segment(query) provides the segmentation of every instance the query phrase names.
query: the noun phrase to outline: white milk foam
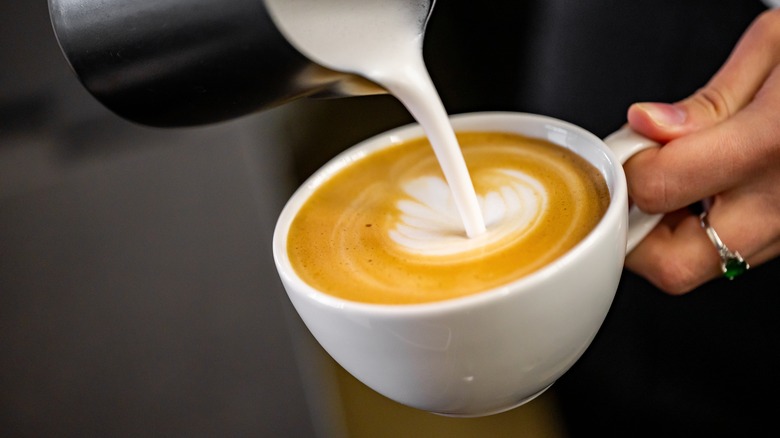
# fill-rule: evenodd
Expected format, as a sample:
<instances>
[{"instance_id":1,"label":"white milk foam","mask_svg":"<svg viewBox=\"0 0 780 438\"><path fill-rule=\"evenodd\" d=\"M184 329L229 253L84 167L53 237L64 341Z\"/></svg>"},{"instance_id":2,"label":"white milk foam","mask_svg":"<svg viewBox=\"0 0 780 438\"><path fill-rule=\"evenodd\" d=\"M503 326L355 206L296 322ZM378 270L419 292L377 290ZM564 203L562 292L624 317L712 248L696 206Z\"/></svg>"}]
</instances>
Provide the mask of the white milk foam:
<instances>
[{"instance_id":1,"label":"white milk foam","mask_svg":"<svg viewBox=\"0 0 780 438\"><path fill-rule=\"evenodd\" d=\"M279 28L296 48L319 64L334 70L358 74L381 85L402 102L422 127L431 143L448 185L460 220L461 235L464 228L468 237L475 237L485 232L485 223L477 197L456 138L443 105L426 69L422 55L422 45L424 30L431 7L431 0L266 0L266 4Z\"/></svg>"},{"instance_id":2,"label":"white milk foam","mask_svg":"<svg viewBox=\"0 0 780 438\"><path fill-rule=\"evenodd\" d=\"M519 171L504 169L493 170L503 182L501 187L477 198L489 231L471 239L463 239L460 233L461 222L449 188L443 179L436 177L422 177L406 183L403 188L409 199L399 200L396 205L401 214L401 221L390 233L391 239L406 251L425 256L444 256L468 252L480 247L494 245L501 241L510 242L519 237L516 232L532 230L542 212L547 210L548 198L545 188L539 181Z\"/></svg>"}]
</instances>

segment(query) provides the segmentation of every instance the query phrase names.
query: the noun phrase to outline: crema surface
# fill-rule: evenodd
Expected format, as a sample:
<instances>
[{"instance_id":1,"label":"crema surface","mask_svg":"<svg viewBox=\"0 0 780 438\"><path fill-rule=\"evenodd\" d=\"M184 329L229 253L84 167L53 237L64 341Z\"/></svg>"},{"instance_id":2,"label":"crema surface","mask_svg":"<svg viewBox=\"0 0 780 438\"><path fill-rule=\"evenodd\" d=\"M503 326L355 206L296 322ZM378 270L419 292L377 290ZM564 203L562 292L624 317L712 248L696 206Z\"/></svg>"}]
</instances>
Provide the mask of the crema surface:
<instances>
[{"instance_id":1,"label":"crema surface","mask_svg":"<svg viewBox=\"0 0 780 438\"><path fill-rule=\"evenodd\" d=\"M467 237L451 193L427 138L412 140L360 158L321 184L295 217L288 236L288 254L297 274L315 288L329 294L350 300L369 303L406 304L446 300L495 288L535 271L559 257L583 239L597 224L609 205L609 193L602 174L573 152L548 142L512 134L471 132L457 134L479 201L488 231L474 238Z\"/></svg>"}]
</instances>

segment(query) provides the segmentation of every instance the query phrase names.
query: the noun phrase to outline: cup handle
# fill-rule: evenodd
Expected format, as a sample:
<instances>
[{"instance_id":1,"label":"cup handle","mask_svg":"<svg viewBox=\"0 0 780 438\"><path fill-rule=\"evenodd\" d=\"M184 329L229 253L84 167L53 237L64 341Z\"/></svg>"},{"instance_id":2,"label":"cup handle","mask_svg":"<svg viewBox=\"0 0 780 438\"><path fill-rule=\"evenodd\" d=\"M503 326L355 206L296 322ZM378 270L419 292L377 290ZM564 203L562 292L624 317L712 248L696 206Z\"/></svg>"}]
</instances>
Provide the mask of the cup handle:
<instances>
[{"instance_id":1,"label":"cup handle","mask_svg":"<svg viewBox=\"0 0 780 438\"><path fill-rule=\"evenodd\" d=\"M627 125L606 137L604 141L610 149L614 152L621 164L624 164L630 157L643 150L653 147L659 147L660 144L641 135L632 130L632 129ZM642 211L633 204L629 209L628 224L629 222L626 253L631 252L634 248L657 224L663 216L663 214L649 214Z\"/></svg>"}]
</instances>

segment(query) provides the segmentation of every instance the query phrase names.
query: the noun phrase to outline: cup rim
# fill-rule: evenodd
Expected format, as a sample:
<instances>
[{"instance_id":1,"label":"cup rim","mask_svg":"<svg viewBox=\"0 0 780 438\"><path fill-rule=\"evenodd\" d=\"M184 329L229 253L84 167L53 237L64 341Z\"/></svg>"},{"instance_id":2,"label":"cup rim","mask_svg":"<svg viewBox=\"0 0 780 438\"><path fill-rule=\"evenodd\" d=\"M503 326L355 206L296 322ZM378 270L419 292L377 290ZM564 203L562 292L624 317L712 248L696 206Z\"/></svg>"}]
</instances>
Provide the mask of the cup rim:
<instances>
[{"instance_id":1,"label":"cup rim","mask_svg":"<svg viewBox=\"0 0 780 438\"><path fill-rule=\"evenodd\" d=\"M609 166L607 169L599 169L606 178L610 187L610 204L598 224L581 240L564 254L537 270L500 286L463 296L428 302L405 304L369 303L350 300L334 296L312 287L296 274L287 254L287 237L292 220L308 196L328 178L353 162L381 148L425 135L420 124L413 122L390 129L359 142L336 155L318 169L299 186L285 204L277 220L272 239L273 255L278 274L285 282L295 284L294 292L285 287L287 293L300 295L328 307L390 316L399 314L410 315L420 313L446 312L465 307L479 306L510 295L519 294L531 289L554 275L561 265L569 264L571 259L577 259L592 246L596 244L599 235L610 232L609 225L618 222L622 210L628 211L628 196L625 176L621 163L602 139L585 129L567 121L544 115L522 112L500 111L477 111L449 115L457 130L464 130L463 125L480 125L486 120L507 124L521 120L553 125L567 130L587 139L599 148ZM611 178L605 172L614 172ZM518 288L518 283L522 283L522 287Z\"/></svg>"}]
</instances>

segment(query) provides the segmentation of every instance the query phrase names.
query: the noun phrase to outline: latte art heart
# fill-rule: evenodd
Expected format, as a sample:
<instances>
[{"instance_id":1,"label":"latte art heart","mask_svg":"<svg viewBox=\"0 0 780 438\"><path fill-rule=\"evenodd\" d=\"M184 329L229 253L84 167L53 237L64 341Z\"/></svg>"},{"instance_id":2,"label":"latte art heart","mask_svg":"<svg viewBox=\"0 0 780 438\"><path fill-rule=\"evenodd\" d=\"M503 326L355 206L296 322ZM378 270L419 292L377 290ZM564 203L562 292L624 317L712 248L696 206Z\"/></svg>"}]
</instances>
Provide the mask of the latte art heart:
<instances>
[{"instance_id":1,"label":"latte art heart","mask_svg":"<svg viewBox=\"0 0 780 438\"><path fill-rule=\"evenodd\" d=\"M535 225L547 205L547 195L543 184L522 172L500 168L491 170L494 174L492 179L504 180L504 185L478 197L488 231L474 238L464 238L463 227L450 190L443 178L430 176L414 179L403 186L404 193L410 197L397 202L397 207L400 212L400 222L389 232L392 240L398 244L400 248L419 255L435 256L450 255L468 252L481 247L495 248L498 243L509 245Z\"/></svg>"}]
</instances>

